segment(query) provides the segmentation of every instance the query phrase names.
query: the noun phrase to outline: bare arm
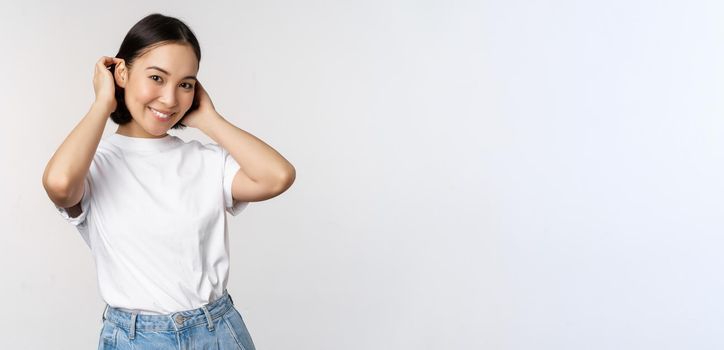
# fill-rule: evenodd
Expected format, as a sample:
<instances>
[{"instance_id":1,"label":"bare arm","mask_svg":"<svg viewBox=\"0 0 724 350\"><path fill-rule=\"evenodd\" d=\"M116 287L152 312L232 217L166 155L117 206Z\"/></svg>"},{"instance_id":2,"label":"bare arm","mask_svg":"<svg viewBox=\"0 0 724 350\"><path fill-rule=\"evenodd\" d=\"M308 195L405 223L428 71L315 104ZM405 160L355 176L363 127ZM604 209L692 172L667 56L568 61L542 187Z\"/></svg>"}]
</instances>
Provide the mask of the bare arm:
<instances>
[{"instance_id":1,"label":"bare arm","mask_svg":"<svg viewBox=\"0 0 724 350\"><path fill-rule=\"evenodd\" d=\"M270 146L253 135L237 127L218 114L208 118L201 130L224 148L228 150L230 154L241 167L235 176L232 183L232 196L235 200L244 201L259 201L268 199L276 196L287 190L295 180L296 174L295 168L280 154Z\"/></svg>"},{"instance_id":2,"label":"bare arm","mask_svg":"<svg viewBox=\"0 0 724 350\"><path fill-rule=\"evenodd\" d=\"M69 208L69 214L74 217L80 214L80 209L78 205L83 195L84 181L100 140L109 115L117 107L114 95L115 83L113 77L105 66L121 60L104 56L95 64L94 87L96 95L96 99L88 112L75 127L55 152L47 164L42 177L43 186L49 197L55 204L64 208Z\"/></svg>"},{"instance_id":3,"label":"bare arm","mask_svg":"<svg viewBox=\"0 0 724 350\"><path fill-rule=\"evenodd\" d=\"M111 112L108 105L94 103L86 115L76 126L66 138L53 155L47 164L43 176L43 185L50 199L56 204L67 209L79 203L83 194L84 180L102 135L107 119Z\"/></svg>"},{"instance_id":4,"label":"bare arm","mask_svg":"<svg viewBox=\"0 0 724 350\"><path fill-rule=\"evenodd\" d=\"M237 127L222 117L215 109L208 94L201 83L197 81L198 88L196 92L200 107L185 117L185 125L199 129L228 151L232 157L240 166L232 182L232 196L234 200L246 202L255 201L262 201L276 196L287 190L295 180L296 172L295 167L273 148L253 135Z\"/></svg>"}]
</instances>

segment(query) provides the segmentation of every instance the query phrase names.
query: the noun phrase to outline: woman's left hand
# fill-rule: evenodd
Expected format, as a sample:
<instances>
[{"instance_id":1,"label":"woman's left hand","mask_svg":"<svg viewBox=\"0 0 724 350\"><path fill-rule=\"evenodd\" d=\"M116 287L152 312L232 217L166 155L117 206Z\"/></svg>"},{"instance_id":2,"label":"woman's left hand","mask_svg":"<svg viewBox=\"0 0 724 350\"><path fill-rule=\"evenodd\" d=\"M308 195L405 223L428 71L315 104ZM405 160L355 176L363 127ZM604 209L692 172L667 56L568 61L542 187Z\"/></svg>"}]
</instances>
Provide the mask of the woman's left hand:
<instances>
[{"instance_id":1,"label":"woman's left hand","mask_svg":"<svg viewBox=\"0 0 724 350\"><path fill-rule=\"evenodd\" d=\"M208 120L217 115L217 112L208 94L199 81L197 81L196 84L195 99L199 101L199 107L195 110L187 113L187 115L183 117L182 123L188 127L199 128Z\"/></svg>"}]
</instances>

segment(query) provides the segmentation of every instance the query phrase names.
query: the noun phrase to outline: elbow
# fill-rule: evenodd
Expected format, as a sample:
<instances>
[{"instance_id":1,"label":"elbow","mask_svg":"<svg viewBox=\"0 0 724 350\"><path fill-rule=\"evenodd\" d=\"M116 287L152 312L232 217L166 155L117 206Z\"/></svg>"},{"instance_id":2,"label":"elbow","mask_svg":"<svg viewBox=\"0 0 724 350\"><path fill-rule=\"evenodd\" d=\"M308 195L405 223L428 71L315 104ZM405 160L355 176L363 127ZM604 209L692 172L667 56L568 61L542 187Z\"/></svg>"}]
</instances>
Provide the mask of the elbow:
<instances>
[{"instance_id":1,"label":"elbow","mask_svg":"<svg viewBox=\"0 0 724 350\"><path fill-rule=\"evenodd\" d=\"M56 204L63 207L69 207L77 203L74 199L74 190L68 178L63 176L55 176L47 173L43 175L42 184L49 198Z\"/></svg>"},{"instance_id":2,"label":"elbow","mask_svg":"<svg viewBox=\"0 0 724 350\"><path fill-rule=\"evenodd\" d=\"M51 176L44 175L42 183L45 190L49 198L56 204L62 206L66 206L68 201L69 195L69 183L62 178Z\"/></svg>"},{"instance_id":3,"label":"elbow","mask_svg":"<svg viewBox=\"0 0 724 350\"><path fill-rule=\"evenodd\" d=\"M279 194L287 190L294 183L296 176L296 170L290 163L287 168L278 174L274 192Z\"/></svg>"},{"instance_id":4,"label":"elbow","mask_svg":"<svg viewBox=\"0 0 724 350\"><path fill-rule=\"evenodd\" d=\"M69 187L69 182L66 177L56 175L47 171L43 173L42 182L44 188L49 195L52 194L51 198L52 197L61 197L66 194Z\"/></svg>"}]
</instances>

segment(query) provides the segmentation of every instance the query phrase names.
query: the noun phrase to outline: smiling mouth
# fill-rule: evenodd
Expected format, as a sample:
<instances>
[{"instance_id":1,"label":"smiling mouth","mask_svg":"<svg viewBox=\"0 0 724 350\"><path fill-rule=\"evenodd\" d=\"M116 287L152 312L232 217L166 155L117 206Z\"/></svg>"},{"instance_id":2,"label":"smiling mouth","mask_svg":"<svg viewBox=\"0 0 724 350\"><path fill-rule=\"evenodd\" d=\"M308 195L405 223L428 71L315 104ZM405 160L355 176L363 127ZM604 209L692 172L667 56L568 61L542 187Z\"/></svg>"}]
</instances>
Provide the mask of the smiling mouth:
<instances>
[{"instance_id":1,"label":"smiling mouth","mask_svg":"<svg viewBox=\"0 0 724 350\"><path fill-rule=\"evenodd\" d=\"M171 116L175 115L175 111L174 113L167 112L169 113L164 113L155 109L148 107L152 112L155 116L162 120L168 120Z\"/></svg>"}]
</instances>

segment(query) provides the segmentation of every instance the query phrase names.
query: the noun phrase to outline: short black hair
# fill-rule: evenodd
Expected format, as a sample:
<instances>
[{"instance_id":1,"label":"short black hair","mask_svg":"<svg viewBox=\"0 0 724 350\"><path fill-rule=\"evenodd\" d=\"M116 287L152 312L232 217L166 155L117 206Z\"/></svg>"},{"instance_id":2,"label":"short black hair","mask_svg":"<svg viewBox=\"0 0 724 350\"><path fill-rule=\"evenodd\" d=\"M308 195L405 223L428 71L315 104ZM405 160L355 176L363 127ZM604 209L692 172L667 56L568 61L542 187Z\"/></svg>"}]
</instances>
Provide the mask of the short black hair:
<instances>
[{"instance_id":1,"label":"short black hair","mask_svg":"<svg viewBox=\"0 0 724 350\"><path fill-rule=\"evenodd\" d=\"M134 25L126 35L115 57L124 59L127 66L131 66L135 59L154 47L170 43L187 44L192 48L199 62L201 58L200 46L196 37L189 27L179 19L157 13L153 13L143 18ZM131 121L132 117L125 103L124 89L116 84L115 89L115 96L117 103L116 110L111 113L111 119L117 124L122 125ZM185 114L171 129L182 129L186 127L182 122ZM194 97L194 102L186 114L198 108L197 101ZM115 63L111 67L111 72L115 74Z\"/></svg>"}]
</instances>

